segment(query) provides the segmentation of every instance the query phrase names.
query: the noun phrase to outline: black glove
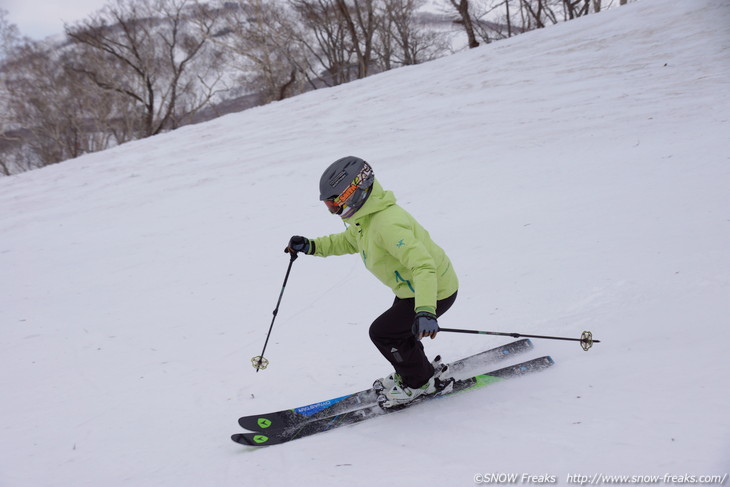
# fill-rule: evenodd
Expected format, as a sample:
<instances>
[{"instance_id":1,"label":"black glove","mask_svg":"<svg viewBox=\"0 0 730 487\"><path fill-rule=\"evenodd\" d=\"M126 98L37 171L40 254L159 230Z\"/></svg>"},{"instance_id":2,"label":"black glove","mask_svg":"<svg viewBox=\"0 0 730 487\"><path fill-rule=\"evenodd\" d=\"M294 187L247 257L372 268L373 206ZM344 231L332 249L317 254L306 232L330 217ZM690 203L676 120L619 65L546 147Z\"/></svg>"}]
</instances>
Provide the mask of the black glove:
<instances>
[{"instance_id":1,"label":"black glove","mask_svg":"<svg viewBox=\"0 0 730 487\"><path fill-rule=\"evenodd\" d=\"M310 241L306 237L298 236L292 236L289 242L287 247L285 248L285 252L295 254L302 252L305 254L309 254L310 249L313 245L310 245Z\"/></svg>"},{"instance_id":2,"label":"black glove","mask_svg":"<svg viewBox=\"0 0 730 487\"><path fill-rule=\"evenodd\" d=\"M437 319L435 315L429 312L422 311L417 313L412 328L412 334L419 340L427 336L434 338L439 330Z\"/></svg>"}]
</instances>

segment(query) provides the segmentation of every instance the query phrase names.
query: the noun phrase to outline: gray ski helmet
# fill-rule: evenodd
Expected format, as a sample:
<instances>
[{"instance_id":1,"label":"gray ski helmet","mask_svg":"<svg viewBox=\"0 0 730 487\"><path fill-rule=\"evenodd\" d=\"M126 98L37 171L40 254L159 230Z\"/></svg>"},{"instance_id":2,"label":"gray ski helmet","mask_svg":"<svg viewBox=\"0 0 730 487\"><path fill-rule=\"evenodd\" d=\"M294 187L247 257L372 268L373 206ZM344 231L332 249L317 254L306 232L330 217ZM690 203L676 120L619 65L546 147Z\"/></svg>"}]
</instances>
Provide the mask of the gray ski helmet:
<instances>
[{"instance_id":1,"label":"gray ski helmet","mask_svg":"<svg viewBox=\"0 0 730 487\"><path fill-rule=\"evenodd\" d=\"M374 180L373 170L369 164L360 158L352 156L347 156L336 161L325 170L320 181L320 200L325 202L331 212L339 215L343 218L348 218L361 208L369 196Z\"/></svg>"}]
</instances>

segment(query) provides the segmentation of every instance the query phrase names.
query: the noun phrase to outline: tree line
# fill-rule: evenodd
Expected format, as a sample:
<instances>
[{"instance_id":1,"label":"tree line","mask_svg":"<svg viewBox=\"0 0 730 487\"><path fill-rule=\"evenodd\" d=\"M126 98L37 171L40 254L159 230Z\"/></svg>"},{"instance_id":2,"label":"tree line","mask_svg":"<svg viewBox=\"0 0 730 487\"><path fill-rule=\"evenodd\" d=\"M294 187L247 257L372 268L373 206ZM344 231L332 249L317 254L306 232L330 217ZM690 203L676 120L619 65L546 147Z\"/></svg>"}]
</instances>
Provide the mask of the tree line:
<instances>
[{"instance_id":1,"label":"tree line","mask_svg":"<svg viewBox=\"0 0 730 487\"><path fill-rule=\"evenodd\" d=\"M421 12L422 0L215 0L206 4L195 0L111 0L103 9L85 19L65 26L63 41L50 43L23 38L16 26L7 21L7 12L0 10L0 175L11 175L156 134L241 109L291 97L310 90L342 84L402 66L422 63L450 53L454 28L463 30L469 48L599 11L613 5L607 0L442 0L442 15Z\"/></svg>"}]
</instances>

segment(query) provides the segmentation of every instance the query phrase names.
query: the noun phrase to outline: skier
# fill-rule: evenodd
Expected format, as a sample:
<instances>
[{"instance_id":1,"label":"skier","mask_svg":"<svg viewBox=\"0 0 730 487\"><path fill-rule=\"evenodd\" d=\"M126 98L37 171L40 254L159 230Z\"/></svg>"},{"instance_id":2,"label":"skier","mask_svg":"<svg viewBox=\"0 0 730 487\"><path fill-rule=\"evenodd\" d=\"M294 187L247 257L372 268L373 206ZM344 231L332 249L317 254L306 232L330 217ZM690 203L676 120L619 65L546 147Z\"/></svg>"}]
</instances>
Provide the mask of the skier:
<instances>
[{"instance_id":1,"label":"skier","mask_svg":"<svg viewBox=\"0 0 730 487\"><path fill-rule=\"evenodd\" d=\"M320 198L332 214L339 215L348 226L344 232L312 239L301 236L292 236L285 251L323 257L359 253L367 269L393 290L396 296L392 306L382 314L371 324L369 332L372 342L395 369L389 376L376 380L374 386L378 392L380 405L385 408L404 406L422 396L449 390L454 381L440 379L445 369L438 356L432 363L426 358L421 340L424 336L434 339L439 329L437 319L452 306L456 298L458 287L458 279L449 259L443 250L431 240L428 232L408 213L397 204L393 193L382 188L369 164L358 157L349 156L337 160L327 168L320 180Z\"/></svg>"}]
</instances>

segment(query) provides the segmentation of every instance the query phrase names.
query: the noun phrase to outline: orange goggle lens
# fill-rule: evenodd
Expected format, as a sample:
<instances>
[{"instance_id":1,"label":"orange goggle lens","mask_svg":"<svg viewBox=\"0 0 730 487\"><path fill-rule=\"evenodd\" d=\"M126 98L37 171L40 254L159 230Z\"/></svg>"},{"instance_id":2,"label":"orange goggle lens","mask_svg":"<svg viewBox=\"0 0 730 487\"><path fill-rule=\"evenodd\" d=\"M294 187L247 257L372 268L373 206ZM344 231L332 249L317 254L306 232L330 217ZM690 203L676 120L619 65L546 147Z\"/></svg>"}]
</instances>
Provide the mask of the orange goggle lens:
<instances>
[{"instance_id":1,"label":"orange goggle lens","mask_svg":"<svg viewBox=\"0 0 730 487\"><path fill-rule=\"evenodd\" d=\"M324 200L325 204L328 208L331 213L336 214L340 214L343 210L343 208L347 202L353 195L358 189L358 184L352 183L338 196Z\"/></svg>"},{"instance_id":2,"label":"orange goggle lens","mask_svg":"<svg viewBox=\"0 0 730 487\"><path fill-rule=\"evenodd\" d=\"M339 213L342 211L342 207L341 207L335 203L334 199L326 199L328 200L324 200L324 202L330 212L330 213L335 214Z\"/></svg>"}]
</instances>

